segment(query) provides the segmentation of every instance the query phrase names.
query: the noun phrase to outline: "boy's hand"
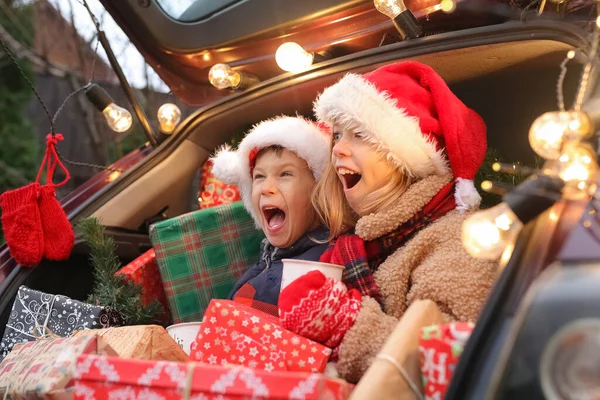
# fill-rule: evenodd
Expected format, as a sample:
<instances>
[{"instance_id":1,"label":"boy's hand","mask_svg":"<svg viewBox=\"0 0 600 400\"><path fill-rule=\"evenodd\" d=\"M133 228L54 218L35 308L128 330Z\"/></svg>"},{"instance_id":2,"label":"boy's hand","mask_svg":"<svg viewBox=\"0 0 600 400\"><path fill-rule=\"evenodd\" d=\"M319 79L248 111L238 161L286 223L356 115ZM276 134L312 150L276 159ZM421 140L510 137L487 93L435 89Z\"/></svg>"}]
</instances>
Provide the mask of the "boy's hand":
<instances>
[{"instance_id":1,"label":"boy's hand","mask_svg":"<svg viewBox=\"0 0 600 400\"><path fill-rule=\"evenodd\" d=\"M285 328L302 336L323 344L331 348L337 347L346 333L352 326L360 310L361 304L361 293L355 289L348 290L342 282L326 277L319 271L313 271L295 280L282 291L279 298L280 320Z\"/></svg>"}]
</instances>

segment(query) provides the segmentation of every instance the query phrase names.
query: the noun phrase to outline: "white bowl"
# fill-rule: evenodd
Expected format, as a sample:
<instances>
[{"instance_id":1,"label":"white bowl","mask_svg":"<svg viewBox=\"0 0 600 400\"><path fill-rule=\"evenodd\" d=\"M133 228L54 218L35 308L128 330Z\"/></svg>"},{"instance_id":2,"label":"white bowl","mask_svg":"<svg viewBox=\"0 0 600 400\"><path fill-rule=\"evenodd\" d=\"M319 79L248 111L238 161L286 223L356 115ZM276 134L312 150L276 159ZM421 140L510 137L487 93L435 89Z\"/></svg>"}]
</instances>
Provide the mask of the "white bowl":
<instances>
[{"instance_id":1,"label":"white bowl","mask_svg":"<svg viewBox=\"0 0 600 400\"><path fill-rule=\"evenodd\" d=\"M169 334L181 347L185 353L189 355L191 351L190 349L191 345L195 340L197 335L200 328L200 322L191 322L187 323L181 323L172 325L166 328L166 329Z\"/></svg>"},{"instance_id":2,"label":"white bowl","mask_svg":"<svg viewBox=\"0 0 600 400\"><path fill-rule=\"evenodd\" d=\"M325 276L341 281L344 268L344 266L319 262L294 259L283 259L283 269L281 287L280 291L282 290L292 282L301 276L302 276L313 270L320 270Z\"/></svg>"}]
</instances>

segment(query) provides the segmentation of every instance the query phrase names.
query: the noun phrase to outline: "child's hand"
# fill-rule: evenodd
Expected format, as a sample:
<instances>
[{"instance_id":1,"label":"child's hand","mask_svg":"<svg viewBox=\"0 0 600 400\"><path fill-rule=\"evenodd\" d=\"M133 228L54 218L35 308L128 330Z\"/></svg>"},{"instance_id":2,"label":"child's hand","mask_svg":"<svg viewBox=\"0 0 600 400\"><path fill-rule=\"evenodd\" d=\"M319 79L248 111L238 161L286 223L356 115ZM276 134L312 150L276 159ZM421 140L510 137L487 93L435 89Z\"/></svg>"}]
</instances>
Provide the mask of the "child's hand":
<instances>
[{"instance_id":1,"label":"child's hand","mask_svg":"<svg viewBox=\"0 0 600 400\"><path fill-rule=\"evenodd\" d=\"M313 271L295 280L282 291L279 298L280 320L285 328L307 338L323 344L334 349L341 341L346 333L352 326L360 310L361 304L361 293L355 289L348 290L342 282L326 277L319 271Z\"/></svg>"}]
</instances>

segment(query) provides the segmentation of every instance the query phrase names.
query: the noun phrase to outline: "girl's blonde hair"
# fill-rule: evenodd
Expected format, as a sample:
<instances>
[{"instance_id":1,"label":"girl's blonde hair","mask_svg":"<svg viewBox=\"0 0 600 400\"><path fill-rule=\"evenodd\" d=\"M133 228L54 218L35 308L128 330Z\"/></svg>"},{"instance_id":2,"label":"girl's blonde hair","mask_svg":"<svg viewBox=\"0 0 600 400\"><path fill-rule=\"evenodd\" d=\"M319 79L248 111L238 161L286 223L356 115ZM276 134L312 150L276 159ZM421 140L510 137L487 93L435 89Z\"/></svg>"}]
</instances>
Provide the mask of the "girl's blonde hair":
<instances>
[{"instance_id":1,"label":"girl's blonde hair","mask_svg":"<svg viewBox=\"0 0 600 400\"><path fill-rule=\"evenodd\" d=\"M323 177L317 184L312 195L312 203L322 221L329 229L330 233L329 240L334 239L346 231L354 227L359 217L350 207L345 197L343 190L343 186L335 170L331 157ZM401 196L412 183L411 178L397 169L394 169L386 184L382 187L366 196L363 209L366 215L379 210L391 204ZM385 158L382 162L388 162Z\"/></svg>"}]
</instances>

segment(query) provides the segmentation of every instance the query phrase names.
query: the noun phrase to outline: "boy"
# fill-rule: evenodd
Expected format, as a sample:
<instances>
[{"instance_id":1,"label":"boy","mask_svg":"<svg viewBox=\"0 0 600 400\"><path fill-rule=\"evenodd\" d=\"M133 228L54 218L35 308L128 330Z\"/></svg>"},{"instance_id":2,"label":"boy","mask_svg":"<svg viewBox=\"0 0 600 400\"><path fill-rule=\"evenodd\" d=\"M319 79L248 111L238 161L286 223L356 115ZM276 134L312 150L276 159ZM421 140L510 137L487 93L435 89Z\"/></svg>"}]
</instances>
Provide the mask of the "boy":
<instances>
[{"instance_id":1,"label":"boy","mask_svg":"<svg viewBox=\"0 0 600 400\"><path fill-rule=\"evenodd\" d=\"M327 246L328 231L321 225L311 202L311 195L315 184L323 175L329 159L329 136L315 124L300 117L283 116L261 122L250 130L234 152L227 146L217 152L213 159L213 173L226 183L237 185L246 209L252 216L258 228L262 229L267 239L263 241L260 261L249 269L234 286L229 298L246 304L276 316L283 266L282 259L289 258L317 261Z\"/></svg>"}]
</instances>

